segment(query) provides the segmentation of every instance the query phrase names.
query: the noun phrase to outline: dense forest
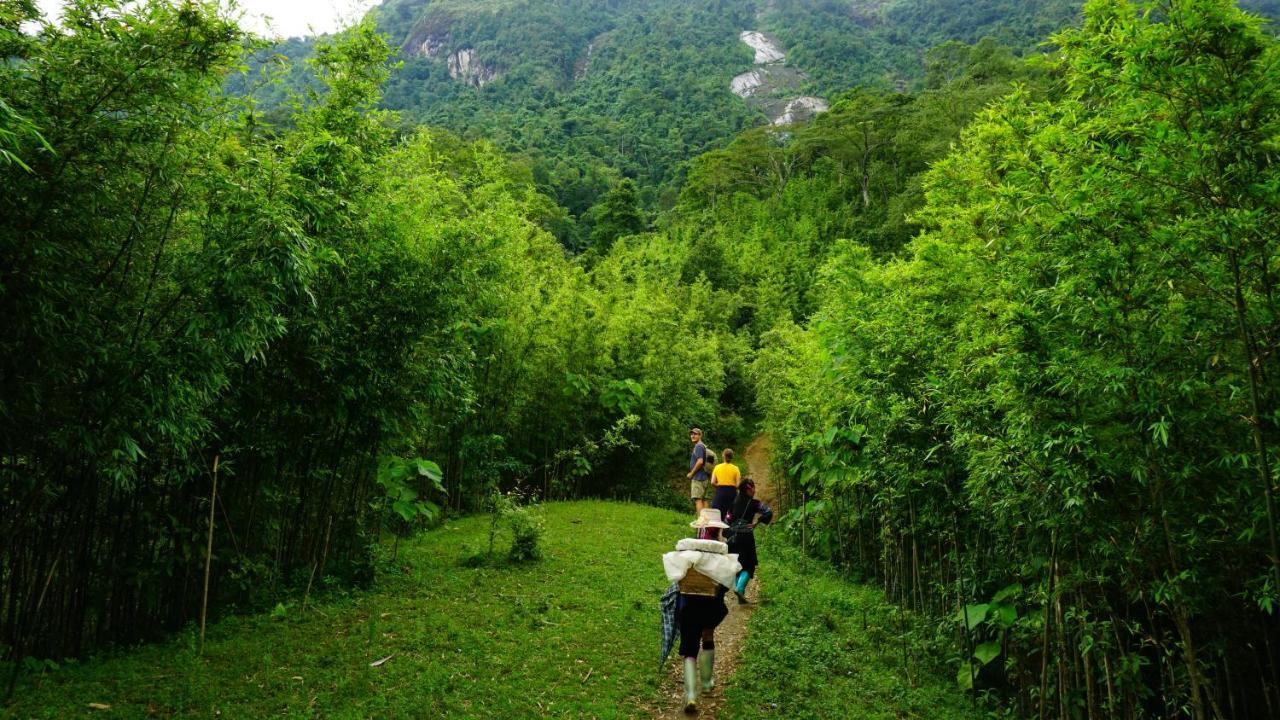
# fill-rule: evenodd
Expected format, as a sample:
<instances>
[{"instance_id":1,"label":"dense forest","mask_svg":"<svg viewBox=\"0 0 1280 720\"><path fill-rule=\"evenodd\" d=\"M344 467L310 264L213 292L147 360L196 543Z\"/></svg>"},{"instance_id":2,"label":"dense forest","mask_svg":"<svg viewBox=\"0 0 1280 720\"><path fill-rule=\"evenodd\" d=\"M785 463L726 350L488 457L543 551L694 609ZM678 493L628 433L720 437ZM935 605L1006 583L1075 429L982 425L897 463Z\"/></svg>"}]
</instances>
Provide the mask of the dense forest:
<instances>
[{"instance_id":1,"label":"dense forest","mask_svg":"<svg viewBox=\"0 0 1280 720\"><path fill-rule=\"evenodd\" d=\"M758 29L775 35L801 75L803 91L831 97L857 86L901 90L921 87L925 52L952 39L971 43L989 35L1019 53L1032 50L1051 32L1078 20L1079 4L1073 0L947 2L908 0L862 5L840 2L721 0L561 0L554 2L451 0L390 0L374 11L378 27L395 49L400 63L384 87L384 106L401 112L406 122L448 129L470 139L484 138L532 167L536 184L569 212L552 228L563 244L580 251L595 230L597 200L624 177L636 181L647 214L671 209L690 157L722 146L744 129L767 123L765 115L729 92L731 78L752 67L751 50L736 38L743 29ZM232 92L253 95L268 116L288 106L288 91L311 83L299 61L311 54L311 40L291 39L251 57L249 72L230 78ZM296 60L283 83L262 82L262 71L276 55ZM473 68L464 74L453 58L465 51Z\"/></svg>"},{"instance_id":2,"label":"dense forest","mask_svg":"<svg viewBox=\"0 0 1280 720\"><path fill-rule=\"evenodd\" d=\"M1265 21L1224 0L1007 3L883 2L852 13L840 3L395 2L333 38L291 43L298 64L261 63L280 48L244 34L217 4L84 0L59 23L21 30L37 13L27 1L0 5L0 151L6 185L0 201L0 647L14 677L31 663L158 637L200 617L264 607L280 598L367 580L395 537L480 508L495 491L543 498L610 497L679 504L669 468L683 460L685 427L697 423L713 438L746 438L757 424L770 434L789 509L781 528L803 549L931 621L927 658L998 715L1041 718L1274 717L1280 712L1280 562L1275 525L1279 316L1273 289L1280 210L1280 49ZM832 107L806 124L772 128L727 90L728 79L752 62L737 33L758 27L776 35ZM446 33L504 74L473 87L438 59L404 54Z\"/></svg>"},{"instance_id":3,"label":"dense forest","mask_svg":"<svg viewBox=\"0 0 1280 720\"><path fill-rule=\"evenodd\" d=\"M244 35L211 7L155 2L137 9L87 2L38 36L13 32L20 17L6 18L4 109L3 280L3 510L0 522L3 636L9 656L59 656L176 627L198 609L211 484L220 482L216 514L229 531L217 540L211 602L218 607L250 606L313 577L359 578L368 573L371 532L431 519L444 508L474 509L496 482L519 478L543 497L658 493L626 484L664 468L687 416L709 417L731 370L716 336L690 343L681 312L726 323L732 302L705 282L671 284L667 270L601 266L590 274L570 260L540 222L556 213L522 166L507 161L490 146L424 130L397 137L393 116L375 108L390 51L368 24L320 48L311 69L325 89L283 129L266 124L245 102L213 91L241 56Z\"/></svg>"},{"instance_id":4,"label":"dense forest","mask_svg":"<svg viewBox=\"0 0 1280 720\"><path fill-rule=\"evenodd\" d=\"M597 201L623 178L635 180L645 214L651 218L671 210L692 157L722 147L743 130L768 123L766 115L728 92L732 77L752 67L750 49L735 38L744 28L765 31L778 40L806 93L833 98L857 86L886 91L918 91L925 86L925 54L948 41L975 43L989 37L1018 55L1044 51L1053 32L1080 22L1079 0L891 0L862 3L831 0L569 0L530 2L517 0L388 0L373 11L379 30L395 50L398 62L384 87L383 106L401 113L405 126L423 124L452 131L468 139L484 139L531 168L536 185L567 211L551 228L561 242L577 252L588 246L597 221ZM227 85L233 93L253 95L266 116L286 123L291 92L314 84L301 61L312 55L313 39L292 38L251 55L247 72L231 76ZM1242 0L1243 7L1270 17L1280 17L1280 5L1272 0ZM284 82L266 82L263 72L283 74ZM283 69L271 61L279 57L294 61Z\"/></svg>"}]
</instances>

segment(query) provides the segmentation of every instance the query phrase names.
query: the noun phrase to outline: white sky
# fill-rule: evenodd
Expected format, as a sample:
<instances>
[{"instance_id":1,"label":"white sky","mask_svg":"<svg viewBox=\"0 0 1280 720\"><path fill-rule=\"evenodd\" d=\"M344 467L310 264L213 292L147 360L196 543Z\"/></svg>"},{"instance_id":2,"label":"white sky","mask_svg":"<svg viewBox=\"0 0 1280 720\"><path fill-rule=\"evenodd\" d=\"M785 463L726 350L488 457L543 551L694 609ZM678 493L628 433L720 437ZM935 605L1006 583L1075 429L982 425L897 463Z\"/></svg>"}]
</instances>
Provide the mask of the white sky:
<instances>
[{"instance_id":1,"label":"white sky","mask_svg":"<svg viewBox=\"0 0 1280 720\"><path fill-rule=\"evenodd\" d=\"M237 0L236 5L244 15L242 26L263 35L286 37L319 34L330 32L361 17L366 9L376 4L378 0ZM63 4L62 0L37 0L38 4L47 17L55 18Z\"/></svg>"}]
</instances>

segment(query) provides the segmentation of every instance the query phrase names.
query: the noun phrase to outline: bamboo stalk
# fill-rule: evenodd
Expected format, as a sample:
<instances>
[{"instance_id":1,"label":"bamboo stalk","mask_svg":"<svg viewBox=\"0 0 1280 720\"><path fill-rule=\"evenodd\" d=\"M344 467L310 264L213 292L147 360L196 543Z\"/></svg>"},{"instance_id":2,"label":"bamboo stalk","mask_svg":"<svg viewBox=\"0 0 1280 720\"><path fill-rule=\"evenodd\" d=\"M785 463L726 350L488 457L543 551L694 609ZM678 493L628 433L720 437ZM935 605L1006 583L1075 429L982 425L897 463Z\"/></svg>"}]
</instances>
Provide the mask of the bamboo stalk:
<instances>
[{"instance_id":1,"label":"bamboo stalk","mask_svg":"<svg viewBox=\"0 0 1280 720\"><path fill-rule=\"evenodd\" d=\"M1048 673L1049 641L1051 630L1051 612L1053 595L1055 590L1057 554L1057 534L1055 529L1051 535L1051 553L1049 573L1049 588L1045 599L1044 622L1044 629L1042 638L1039 707L1039 720L1044 720L1046 708L1046 699L1048 687Z\"/></svg>"},{"instance_id":2,"label":"bamboo stalk","mask_svg":"<svg viewBox=\"0 0 1280 720\"><path fill-rule=\"evenodd\" d=\"M217 494L218 468L221 456L215 456L212 468L212 486L210 498L210 508L208 526L206 561L204 571L200 625L200 653L203 654L206 632L206 626L212 550L214 531L215 513Z\"/></svg>"},{"instance_id":3,"label":"bamboo stalk","mask_svg":"<svg viewBox=\"0 0 1280 720\"><path fill-rule=\"evenodd\" d=\"M1247 321L1247 312L1242 287L1241 271L1236 253L1232 250L1227 253L1234 283L1234 308L1238 327L1244 347L1245 361L1248 372L1252 416L1248 419L1257 457L1256 466L1260 482L1263 487L1267 524L1273 591L1280 592L1280 546L1277 541L1276 523L1271 472L1269 462L1269 452L1262 426L1264 419L1259 387L1262 383L1259 365L1261 361L1252 332Z\"/></svg>"},{"instance_id":4,"label":"bamboo stalk","mask_svg":"<svg viewBox=\"0 0 1280 720\"><path fill-rule=\"evenodd\" d=\"M802 491L801 501L802 503L802 526L801 530L802 538L802 552L807 555L808 554L807 543L807 528L808 524L807 515L807 508L808 504L807 497L807 491Z\"/></svg>"},{"instance_id":5,"label":"bamboo stalk","mask_svg":"<svg viewBox=\"0 0 1280 720\"><path fill-rule=\"evenodd\" d=\"M1104 651L1102 658L1105 674L1107 698L1107 717L1114 717L1116 713L1116 706L1113 681L1112 676L1112 671L1109 654Z\"/></svg>"}]
</instances>

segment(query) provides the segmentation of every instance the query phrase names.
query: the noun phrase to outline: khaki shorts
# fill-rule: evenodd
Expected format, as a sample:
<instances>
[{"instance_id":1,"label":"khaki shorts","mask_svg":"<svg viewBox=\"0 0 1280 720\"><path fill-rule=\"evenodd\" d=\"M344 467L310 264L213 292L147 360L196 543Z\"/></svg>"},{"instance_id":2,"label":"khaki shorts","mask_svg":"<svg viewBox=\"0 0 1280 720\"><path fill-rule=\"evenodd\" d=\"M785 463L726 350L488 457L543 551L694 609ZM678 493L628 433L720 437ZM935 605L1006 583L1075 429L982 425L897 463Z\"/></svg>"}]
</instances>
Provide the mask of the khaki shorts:
<instances>
[{"instance_id":1,"label":"khaki shorts","mask_svg":"<svg viewBox=\"0 0 1280 720\"><path fill-rule=\"evenodd\" d=\"M695 500L704 499L708 499L710 495L708 491L710 486L709 480L695 480L691 480L690 491L690 497Z\"/></svg>"}]
</instances>

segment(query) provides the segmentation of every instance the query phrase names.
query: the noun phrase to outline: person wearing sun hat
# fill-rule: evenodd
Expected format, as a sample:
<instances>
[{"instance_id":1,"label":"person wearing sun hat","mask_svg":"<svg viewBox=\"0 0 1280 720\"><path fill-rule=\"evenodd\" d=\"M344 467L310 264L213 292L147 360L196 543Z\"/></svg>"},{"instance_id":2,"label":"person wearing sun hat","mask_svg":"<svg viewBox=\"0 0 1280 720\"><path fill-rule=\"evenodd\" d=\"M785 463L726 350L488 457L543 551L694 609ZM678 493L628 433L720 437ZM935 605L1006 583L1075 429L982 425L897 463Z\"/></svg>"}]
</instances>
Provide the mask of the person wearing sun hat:
<instances>
[{"instance_id":1,"label":"person wearing sun hat","mask_svg":"<svg viewBox=\"0 0 1280 720\"><path fill-rule=\"evenodd\" d=\"M675 550L663 556L664 569L668 579L678 586L679 592L674 605L675 624L679 632L679 650L684 662L685 712L696 712L699 690L707 694L714 688L713 675L715 651L714 631L729 613L723 599L742 568L736 556L728 552L728 547L721 539L721 531L729 527L722 519L720 510L705 507L691 524L699 537L679 540Z\"/></svg>"}]
</instances>

